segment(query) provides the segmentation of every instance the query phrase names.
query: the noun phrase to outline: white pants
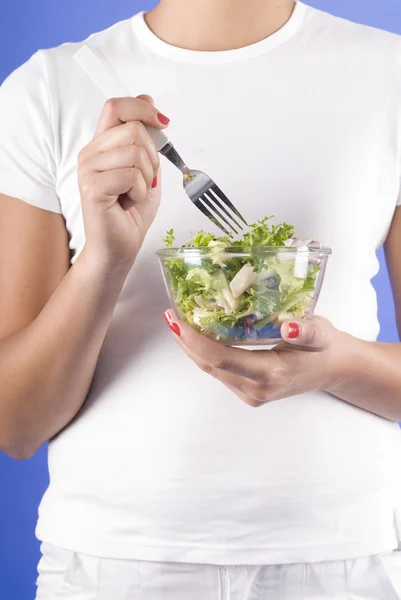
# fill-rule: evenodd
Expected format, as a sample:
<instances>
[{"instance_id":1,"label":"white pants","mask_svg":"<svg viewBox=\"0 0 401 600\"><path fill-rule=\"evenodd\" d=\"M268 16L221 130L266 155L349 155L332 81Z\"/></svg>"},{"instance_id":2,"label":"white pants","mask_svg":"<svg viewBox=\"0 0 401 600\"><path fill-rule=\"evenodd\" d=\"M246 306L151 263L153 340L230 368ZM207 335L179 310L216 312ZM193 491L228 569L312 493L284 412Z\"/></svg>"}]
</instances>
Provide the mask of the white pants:
<instances>
[{"instance_id":1,"label":"white pants","mask_svg":"<svg viewBox=\"0 0 401 600\"><path fill-rule=\"evenodd\" d=\"M38 566L38 588L36 600L54 600L61 599L82 600L310 600L401 600L401 551L387 555L335 562L273 566L232 566L228 567L174 563L162 563L94 558L42 544L42 557Z\"/></svg>"}]
</instances>

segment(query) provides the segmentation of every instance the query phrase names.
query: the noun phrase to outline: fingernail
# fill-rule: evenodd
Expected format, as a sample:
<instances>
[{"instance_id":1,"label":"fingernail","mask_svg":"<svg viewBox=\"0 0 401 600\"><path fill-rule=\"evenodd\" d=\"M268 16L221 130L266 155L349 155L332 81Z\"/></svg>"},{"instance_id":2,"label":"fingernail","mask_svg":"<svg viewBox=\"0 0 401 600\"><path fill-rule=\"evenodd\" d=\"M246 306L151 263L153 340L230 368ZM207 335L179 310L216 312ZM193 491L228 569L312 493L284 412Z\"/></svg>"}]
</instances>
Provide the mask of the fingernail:
<instances>
[{"instance_id":1,"label":"fingernail","mask_svg":"<svg viewBox=\"0 0 401 600\"><path fill-rule=\"evenodd\" d=\"M164 318L167 324L173 333L179 337L180 337L181 334L180 329L177 323L173 322L172 318L169 312L167 310L164 314Z\"/></svg>"},{"instance_id":2,"label":"fingernail","mask_svg":"<svg viewBox=\"0 0 401 600\"><path fill-rule=\"evenodd\" d=\"M290 339L295 339L299 337L300 333L300 328L298 324L296 323L289 323L288 328L287 337Z\"/></svg>"},{"instance_id":3,"label":"fingernail","mask_svg":"<svg viewBox=\"0 0 401 600\"><path fill-rule=\"evenodd\" d=\"M164 125L168 125L170 121L170 119L166 116L161 113L157 113L158 120Z\"/></svg>"},{"instance_id":4,"label":"fingernail","mask_svg":"<svg viewBox=\"0 0 401 600\"><path fill-rule=\"evenodd\" d=\"M156 176L153 181L151 187L154 188L157 186L157 176Z\"/></svg>"}]
</instances>

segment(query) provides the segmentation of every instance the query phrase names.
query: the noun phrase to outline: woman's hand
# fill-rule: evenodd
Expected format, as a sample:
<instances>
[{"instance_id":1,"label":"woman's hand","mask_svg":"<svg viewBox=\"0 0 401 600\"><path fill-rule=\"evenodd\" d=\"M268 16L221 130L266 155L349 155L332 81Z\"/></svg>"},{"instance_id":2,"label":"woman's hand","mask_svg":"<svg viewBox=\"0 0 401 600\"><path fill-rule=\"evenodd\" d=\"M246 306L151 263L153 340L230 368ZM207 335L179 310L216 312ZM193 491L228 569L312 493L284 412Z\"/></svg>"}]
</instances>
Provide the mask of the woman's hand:
<instances>
[{"instance_id":1,"label":"woman's hand","mask_svg":"<svg viewBox=\"0 0 401 600\"><path fill-rule=\"evenodd\" d=\"M317 316L310 320L283 323L281 330L284 341L270 350L252 351L224 346L198 333L185 323L176 319L172 310L165 312L165 319L174 333L177 341L186 354L204 371L222 382L236 394L239 398L252 407L258 407L272 401L319 389L330 391L342 383L356 362L351 359L355 356L356 345L362 342L338 330L326 319Z\"/></svg>"},{"instance_id":2,"label":"woman's hand","mask_svg":"<svg viewBox=\"0 0 401 600\"><path fill-rule=\"evenodd\" d=\"M146 95L135 98L120 98L107 101L100 117L94 139L80 152L78 173L86 238L85 256L90 256L96 264L101 264L111 268L131 266L156 215L160 201L160 188L157 184L159 157L155 146L144 126L145 123L159 129L165 128L169 121L153 105L152 99Z\"/></svg>"}]
</instances>

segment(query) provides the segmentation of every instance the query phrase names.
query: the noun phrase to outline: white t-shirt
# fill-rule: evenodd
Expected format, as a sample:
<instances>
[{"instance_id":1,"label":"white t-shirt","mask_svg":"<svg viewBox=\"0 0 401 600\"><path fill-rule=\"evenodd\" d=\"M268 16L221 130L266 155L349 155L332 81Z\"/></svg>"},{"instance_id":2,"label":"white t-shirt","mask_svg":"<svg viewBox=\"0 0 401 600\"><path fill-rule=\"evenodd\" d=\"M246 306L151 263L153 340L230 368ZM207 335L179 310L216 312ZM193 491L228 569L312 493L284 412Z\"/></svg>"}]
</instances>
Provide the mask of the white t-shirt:
<instances>
[{"instance_id":1,"label":"white t-shirt","mask_svg":"<svg viewBox=\"0 0 401 600\"><path fill-rule=\"evenodd\" d=\"M343 559L394 550L401 540L401 433L397 424L354 407L323 392L308 393L252 410L220 383L199 370L176 346L161 314L169 306L155 253L167 229L174 227L179 240L186 241L188 233L211 225L183 194L181 173L162 158L163 199L161 208L119 298L100 356L90 394L80 414L49 446L50 485L41 503L37 536L48 543L91 555L149 560L231 564L263 564ZM89 46L104 59L131 94L151 93L160 109L172 119L168 134L189 165L209 173L251 222L269 213L295 225L298 234L321 240L333 248L317 312L331 320L335 326L365 340L375 340L379 330L376 296L370 281L379 268L375 252L385 239L399 198L401 158L401 38L348 22L298 3L289 23L268 39L239 50L211 53L176 49L158 39L147 27L142 13L88 39ZM64 215L75 260L85 244L77 176L77 152L91 140L105 97L71 58L81 44L70 44L37 53L5 82L0 91L0 192Z\"/></svg>"}]
</instances>

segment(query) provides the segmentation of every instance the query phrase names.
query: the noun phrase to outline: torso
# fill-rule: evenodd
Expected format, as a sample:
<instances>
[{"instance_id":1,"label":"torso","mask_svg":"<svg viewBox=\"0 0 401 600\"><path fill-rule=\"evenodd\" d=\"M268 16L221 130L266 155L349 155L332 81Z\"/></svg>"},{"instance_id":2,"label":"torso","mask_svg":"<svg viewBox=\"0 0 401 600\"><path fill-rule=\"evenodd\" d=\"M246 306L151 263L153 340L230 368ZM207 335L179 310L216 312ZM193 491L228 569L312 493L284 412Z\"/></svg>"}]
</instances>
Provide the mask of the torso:
<instances>
[{"instance_id":1,"label":"torso","mask_svg":"<svg viewBox=\"0 0 401 600\"><path fill-rule=\"evenodd\" d=\"M238 563L294 562L345 558L393 549L399 543L393 517L401 510L401 485L395 475L401 439L397 425L318 392L284 400L255 411L242 404L228 389L198 370L174 344L161 319L168 302L155 253L167 229L174 227L179 241L186 242L189 232L210 226L183 193L181 174L162 158L162 206L122 292L102 349L90 394L79 416L49 445L51 484L41 505L38 535L50 543L92 554L154 560ZM149 48L141 16L123 24L88 41L94 51L105 57L123 83L134 94L151 93L160 109L172 119L168 134L189 166L208 172L251 222L270 213L296 226L297 234L321 240L333 250L317 312L331 320L336 327L367 340L375 340L378 332L376 296L371 281L378 268L375 252L387 235L398 197L400 176L401 88L400 39L350 24L299 5L299 26L276 46L252 57L187 63L182 55L158 57L159 47ZM73 262L83 248L84 234L76 172L77 153L91 139L105 98L71 60L76 46L68 45L47 54L59 144L58 193L70 233Z\"/></svg>"}]
</instances>

